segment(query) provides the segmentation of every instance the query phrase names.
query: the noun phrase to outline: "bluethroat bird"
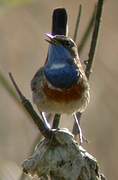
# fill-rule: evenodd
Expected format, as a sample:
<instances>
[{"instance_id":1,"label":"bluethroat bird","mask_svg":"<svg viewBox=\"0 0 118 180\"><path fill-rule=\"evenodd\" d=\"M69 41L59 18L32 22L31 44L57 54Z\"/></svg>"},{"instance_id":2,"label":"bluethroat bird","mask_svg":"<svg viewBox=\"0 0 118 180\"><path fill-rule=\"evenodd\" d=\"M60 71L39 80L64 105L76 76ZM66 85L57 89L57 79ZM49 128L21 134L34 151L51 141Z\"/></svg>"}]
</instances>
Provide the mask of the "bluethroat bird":
<instances>
[{"instance_id":1,"label":"bluethroat bird","mask_svg":"<svg viewBox=\"0 0 118 180\"><path fill-rule=\"evenodd\" d=\"M47 58L45 63L37 72L33 78L31 82L31 87L33 95L33 100L37 107L40 112L58 113L62 114L65 113L70 114L74 114L74 116L76 112L83 112L87 106L87 105L89 101L89 85L84 71L81 64L75 42L69 37L60 33L56 34L52 33L53 34L46 34L46 35L48 39L46 40L49 44L49 46Z\"/></svg>"}]
</instances>

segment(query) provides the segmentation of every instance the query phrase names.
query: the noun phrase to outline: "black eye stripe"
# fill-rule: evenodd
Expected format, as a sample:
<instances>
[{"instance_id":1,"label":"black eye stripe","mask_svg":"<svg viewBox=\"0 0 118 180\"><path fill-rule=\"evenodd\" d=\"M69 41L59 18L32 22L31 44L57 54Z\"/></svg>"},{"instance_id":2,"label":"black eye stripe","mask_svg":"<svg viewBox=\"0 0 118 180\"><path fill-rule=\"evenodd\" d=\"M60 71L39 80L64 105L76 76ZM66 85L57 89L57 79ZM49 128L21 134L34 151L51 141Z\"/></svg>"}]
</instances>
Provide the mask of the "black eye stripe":
<instances>
[{"instance_id":1,"label":"black eye stripe","mask_svg":"<svg viewBox=\"0 0 118 180\"><path fill-rule=\"evenodd\" d=\"M64 45L70 46L71 44L71 42L70 41L66 41L65 40Z\"/></svg>"},{"instance_id":2,"label":"black eye stripe","mask_svg":"<svg viewBox=\"0 0 118 180\"><path fill-rule=\"evenodd\" d=\"M67 41L63 41L62 43L63 45L71 48L72 46L73 48L73 43L69 41L65 40Z\"/></svg>"},{"instance_id":3,"label":"black eye stripe","mask_svg":"<svg viewBox=\"0 0 118 180\"><path fill-rule=\"evenodd\" d=\"M71 39L67 38L69 39L63 38L55 37L55 40L64 46L68 48L72 48L74 45L74 43Z\"/></svg>"}]
</instances>

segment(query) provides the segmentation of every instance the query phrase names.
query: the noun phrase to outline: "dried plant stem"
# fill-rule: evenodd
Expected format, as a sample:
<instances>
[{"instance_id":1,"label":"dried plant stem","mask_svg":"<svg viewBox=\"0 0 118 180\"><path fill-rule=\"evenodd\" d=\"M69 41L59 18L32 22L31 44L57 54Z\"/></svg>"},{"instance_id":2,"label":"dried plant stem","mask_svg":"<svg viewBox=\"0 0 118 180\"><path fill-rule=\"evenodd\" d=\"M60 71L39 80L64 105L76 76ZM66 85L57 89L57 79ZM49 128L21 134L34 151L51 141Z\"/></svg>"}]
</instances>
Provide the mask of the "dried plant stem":
<instances>
[{"instance_id":1,"label":"dried plant stem","mask_svg":"<svg viewBox=\"0 0 118 180\"><path fill-rule=\"evenodd\" d=\"M82 5L80 3L79 7L78 16L77 17L75 29L73 39L76 43L77 40L77 38L79 27L80 21L82 10Z\"/></svg>"},{"instance_id":2,"label":"dried plant stem","mask_svg":"<svg viewBox=\"0 0 118 180\"><path fill-rule=\"evenodd\" d=\"M20 104L18 100L18 98L14 90L11 86L7 79L5 77L2 73L1 71L0 74L0 84L2 84L5 89L6 89L10 96L14 99L16 103Z\"/></svg>"},{"instance_id":3,"label":"dried plant stem","mask_svg":"<svg viewBox=\"0 0 118 180\"><path fill-rule=\"evenodd\" d=\"M29 101L29 100L25 98L23 94L22 94L15 81L11 73L9 73L9 76L19 96L23 105L26 110L30 115L37 126L41 132L44 136L44 137L49 138L52 136L52 133L51 128L50 130L48 124L44 123L44 122L38 115L33 108L33 107Z\"/></svg>"},{"instance_id":4,"label":"dried plant stem","mask_svg":"<svg viewBox=\"0 0 118 180\"><path fill-rule=\"evenodd\" d=\"M100 27L100 21L102 14L103 4L104 0L98 0L98 2L96 12L95 22L93 31L91 43L89 53L89 57L87 61L85 72L86 75L89 80L90 75L92 71L92 67L95 53L97 42L99 29ZM78 127L76 123L77 122L74 122L73 129L73 134L76 135L79 133ZM77 112L76 114L79 124L80 124L81 115L82 115L81 113ZM92 22L94 17L92 17L91 22ZM88 30L87 33L88 35Z\"/></svg>"},{"instance_id":5,"label":"dried plant stem","mask_svg":"<svg viewBox=\"0 0 118 180\"><path fill-rule=\"evenodd\" d=\"M90 75L92 71L92 67L95 53L97 43L99 30L100 26L100 21L101 19L103 6L104 0L98 0L97 9L96 15L94 28L92 36L91 44L89 54L88 63L87 63L85 72L88 79L89 79Z\"/></svg>"},{"instance_id":6,"label":"dried plant stem","mask_svg":"<svg viewBox=\"0 0 118 180\"><path fill-rule=\"evenodd\" d=\"M61 115L60 114L56 114L53 121L52 129L56 129L59 125Z\"/></svg>"},{"instance_id":7,"label":"dried plant stem","mask_svg":"<svg viewBox=\"0 0 118 180\"><path fill-rule=\"evenodd\" d=\"M94 9L91 17L88 24L84 34L83 35L78 45L78 49L79 55L80 55L83 49L85 44L88 39L89 35L90 34L93 27L94 22L95 18L96 9L96 5Z\"/></svg>"}]
</instances>

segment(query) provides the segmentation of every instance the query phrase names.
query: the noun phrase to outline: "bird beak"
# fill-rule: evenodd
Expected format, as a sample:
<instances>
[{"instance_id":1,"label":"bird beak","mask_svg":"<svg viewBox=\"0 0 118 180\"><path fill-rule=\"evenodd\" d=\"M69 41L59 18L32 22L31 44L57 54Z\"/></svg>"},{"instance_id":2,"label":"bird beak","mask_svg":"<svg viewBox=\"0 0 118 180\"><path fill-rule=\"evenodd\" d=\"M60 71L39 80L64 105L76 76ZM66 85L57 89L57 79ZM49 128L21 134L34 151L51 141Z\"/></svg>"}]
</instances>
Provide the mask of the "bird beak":
<instances>
[{"instance_id":1,"label":"bird beak","mask_svg":"<svg viewBox=\"0 0 118 180\"><path fill-rule=\"evenodd\" d=\"M46 33L46 36L49 38L44 40L48 41L47 42L53 45L56 45L56 39L55 41L54 36L48 33Z\"/></svg>"}]
</instances>

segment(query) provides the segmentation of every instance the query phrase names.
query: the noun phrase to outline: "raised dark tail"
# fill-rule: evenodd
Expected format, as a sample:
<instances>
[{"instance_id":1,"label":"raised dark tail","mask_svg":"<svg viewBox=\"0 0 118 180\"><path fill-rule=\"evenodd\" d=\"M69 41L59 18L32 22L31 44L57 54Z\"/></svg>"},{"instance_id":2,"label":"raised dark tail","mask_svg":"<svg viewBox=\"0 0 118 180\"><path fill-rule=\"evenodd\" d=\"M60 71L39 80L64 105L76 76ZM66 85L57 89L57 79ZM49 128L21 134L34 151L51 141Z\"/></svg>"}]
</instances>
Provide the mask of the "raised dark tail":
<instances>
[{"instance_id":1,"label":"raised dark tail","mask_svg":"<svg viewBox=\"0 0 118 180\"><path fill-rule=\"evenodd\" d=\"M68 27L67 23L68 19L66 9L64 8L58 8L53 11L52 20L52 35L63 35L67 36L68 32Z\"/></svg>"}]
</instances>

